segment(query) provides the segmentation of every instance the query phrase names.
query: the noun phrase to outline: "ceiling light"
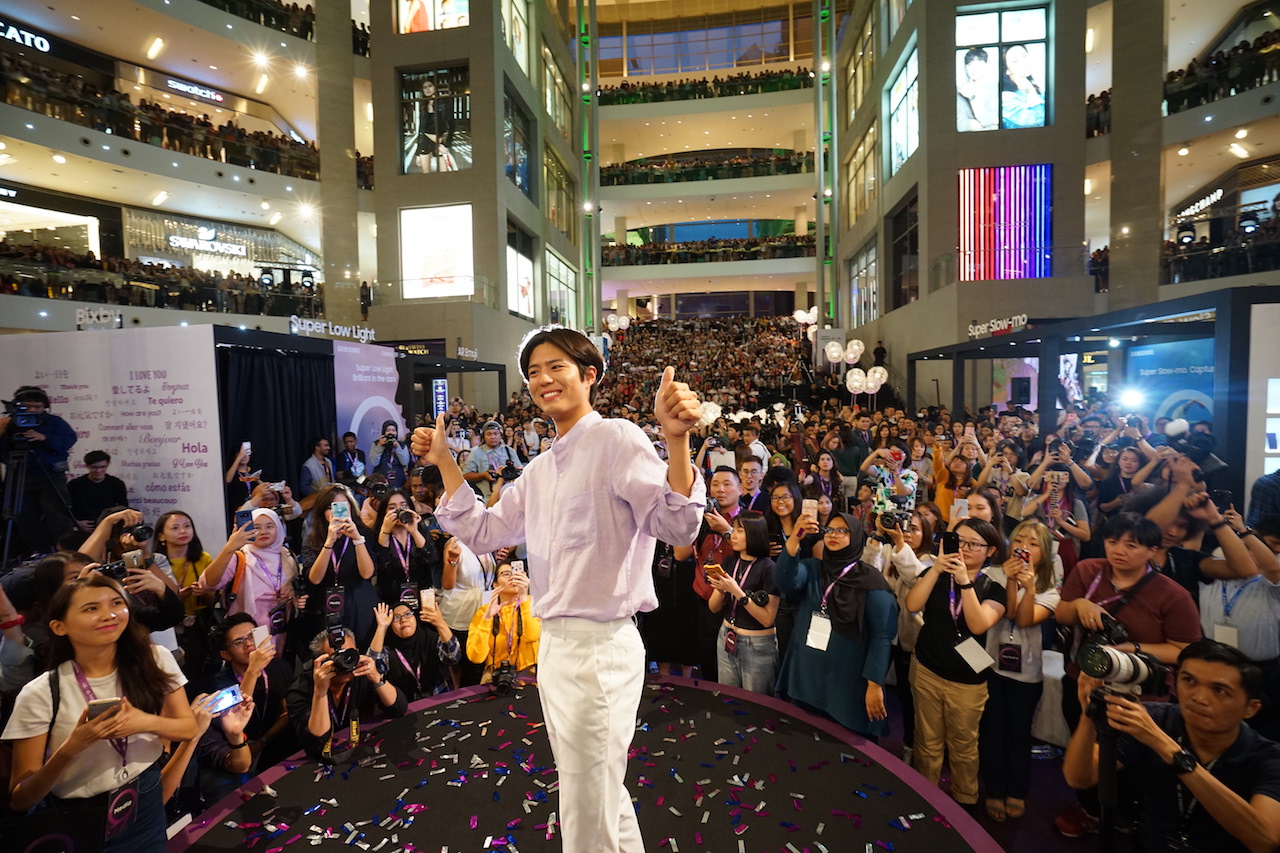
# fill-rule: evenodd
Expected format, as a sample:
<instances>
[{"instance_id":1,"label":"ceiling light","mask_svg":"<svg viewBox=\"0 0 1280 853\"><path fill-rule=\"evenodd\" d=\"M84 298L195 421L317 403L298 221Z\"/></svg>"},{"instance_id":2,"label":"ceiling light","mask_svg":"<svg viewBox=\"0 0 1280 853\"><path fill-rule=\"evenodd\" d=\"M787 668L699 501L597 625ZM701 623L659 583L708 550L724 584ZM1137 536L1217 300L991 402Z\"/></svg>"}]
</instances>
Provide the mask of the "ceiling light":
<instances>
[{"instance_id":1,"label":"ceiling light","mask_svg":"<svg viewBox=\"0 0 1280 853\"><path fill-rule=\"evenodd\" d=\"M293 72L295 77L299 79L305 79L309 73L308 67L301 63L297 63L294 67Z\"/></svg>"},{"instance_id":2,"label":"ceiling light","mask_svg":"<svg viewBox=\"0 0 1280 853\"><path fill-rule=\"evenodd\" d=\"M1091 179L1086 178L1084 182L1084 192L1086 196L1092 193L1092 187L1093 187Z\"/></svg>"},{"instance_id":3,"label":"ceiling light","mask_svg":"<svg viewBox=\"0 0 1280 853\"><path fill-rule=\"evenodd\" d=\"M51 156L55 163L61 164L65 164L67 161L65 156L60 154L55 154Z\"/></svg>"},{"instance_id":4,"label":"ceiling light","mask_svg":"<svg viewBox=\"0 0 1280 853\"><path fill-rule=\"evenodd\" d=\"M1092 53L1095 43L1095 29L1091 27L1087 29L1085 39L1085 50L1086 54Z\"/></svg>"},{"instance_id":5,"label":"ceiling light","mask_svg":"<svg viewBox=\"0 0 1280 853\"><path fill-rule=\"evenodd\" d=\"M273 226L279 223L283 215L281 211L277 211L273 213L269 220L269 225Z\"/></svg>"},{"instance_id":6,"label":"ceiling light","mask_svg":"<svg viewBox=\"0 0 1280 853\"><path fill-rule=\"evenodd\" d=\"M268 201L263 201L260 205L261 209L265 211L270 209L270 205Z\"/></svg>"},{"instance_id":7,"label":"ceiling light","mask_svg":"<svg viewBox=\"0 0 1280 853\"><path fill-rule=\"evenodd\" d=\"M298 210L299 215L306 219L310 219L315 213L315 209L313 205L309 203L299 203Z\"/></svg>"},{"instance_id":8,"label":"ceiling light","mask_svg":"<svg viewBox=\"0 0 1280 853\"><path fill-rule=\"evenodd\" d=\"M215 65L209 65L210 70L218 70L218 67Z\"/></svg>"},{"instance_id":9,"label":"ceiling light","mask_svg":"<svg viewBox=\"0 0 1280 853\"><path fill-rule=\"evenodd\" d=\"M1252 156L1245 148L1238 143L1233 142L1228 147L1229 151L1240 159L1248 159Z\"/></svg>"},{"instance_id":10,"label":"ceiling light","mask_svg":"<svg viewBox=\"0 0 1280 853\"><path fill-rule=\"evenodd\" d=\"M161 205L170 198L170 194L166 191L162 190L153 198L151 203L153 206L157 206Z\"/></svg>"},{"instance_id":11,"label":"ceiling light","mask_svg":"<svg viewBox=\"0 0 1280 853\"><path fill-rule=\"evenodd\" d=\"M1184 146L1180 148L1177 152L1179 156L1186 156L1190 153L1190 149Z\"/></svg>"},{"instance_id":12,"label":"ceiling light","mask_svg":"<svg viewBox=\"0 0 1280 853\"><path fill-rule=\"evenodd\" d=\"M261 74L255 89L255 94L261 95L267 87L269 82L269 78L267 74Z\"/></svg>"},{"instance_id":13,"label":"ceiling light","mask_svg":"<svg viewBox=\"0 0 1280 853\"><path fill-rule=\"evenodd\" d=\"M1245 139L1248 135L1248 130L1245 128L1241 128L1236 132L1235 137L1237 139Z\"/></svg>"},{"instance_id":14,"label":"ceiling light","mask_svg":"<svg viewBox=\"0 0 1280 853\"><path fill-rule=\"evenodd\" d=\"M164 38L156 37L147 50L145 55L148 60L154 60L162 51L165 45Z\"/></svg>"},{"instance_id":15,"label":"ceiling light","mask_svg":"<svg viewBox=\"0 0 1280 853\"><path fill-rule=\"evenodd\" d=\"M261 68L267 66L269 62L269 56L264 52L258 51L253 54L252 60L255 66Z\"/></svg>"}]
</instances>

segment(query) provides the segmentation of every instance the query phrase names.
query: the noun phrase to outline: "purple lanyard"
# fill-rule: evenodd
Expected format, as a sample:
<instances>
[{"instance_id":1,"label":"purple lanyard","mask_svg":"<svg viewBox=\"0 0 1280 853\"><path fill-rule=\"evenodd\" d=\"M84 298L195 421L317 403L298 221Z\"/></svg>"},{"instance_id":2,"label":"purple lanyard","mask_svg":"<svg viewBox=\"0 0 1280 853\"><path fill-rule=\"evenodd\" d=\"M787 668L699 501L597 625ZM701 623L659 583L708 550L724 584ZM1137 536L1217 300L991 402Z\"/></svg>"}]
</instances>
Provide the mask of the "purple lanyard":
<instances>
[{"instance_id":1,"label":"purple lanyard","mask_svg":"<svg viewBox=\"0 0 1280 853\"><path fill-rule=\"evenodd\" d=\"M411 548L408 543L402 548L397 538L392 534L390 538L394 551L402 566L404 571L405 579L408 580L410 575L409 564L409 557Z\"/></svg>"},{"instance_id":2,"label":"purple lanyard","mask_svg":"<svg viewBox=\"0 0 1280 853\"><path fill-rule=\"evenodd\" d=\"M401 663L407 671L413 674L415 682L415 685L420 685L420 676L421 666L415 668L411 666L406 658L401 652L401 651L396 648L395 653Z\"/></svg>"},{"instance_id":3,"label":"purple lanyard","mask_svg":"<svg viewBox=\"0 0 1280 853\"><path fill-rule=\"evenodd\" d=\"M347 552L350 542L349 538L344 537L340 554L337 548L331 549L331 566L333 570L336 584L338 581L338 576L341 562Z\"/></svg>"},{"instance_id":4,"label":"purple lanyard","mask_svg":"<svg viewBox=\"0 0 1280 853\"><path fill-rule=\"evenodd\" d=\"M326 691L330 713L334 731L338 729L342 726L348 715L353 690L351 685L347 685L344 689L344 696L341 717L339 715L331 694Z\"/></svg>"},{"instance_id":5,"label":"purple lanyard","mask_svg":"<svg viewBox=\"0 0 1280 853\"><path fill-rule=\"evenodd\" d=\"M731 572L731 576L736 584L740 587L750 573L751 569L754 565L754 561L743 561L739 555L735 556L737 563ZM731 606L731 611L729 617L729 622L733 625L736 612L737 599L733 599ZM741 578L737 576L736 571L739 566L744 567Z\"/></svg>"},{"instance_id":6,"label":"purple lanyard","mask_svg":"<svg viewBox=\"0 0 1280 853\"><path fill-rule=\"evenodd\" d=\"M251 554L260 572L270 583L270 576L264 560L262 560L255 552ZM283 561L277 567L276 576L275 591L278 593L283 584Z\"/></svg>"},{"instance_id":7,"label":"purple lanyard","mask_svg":"<svg viewBox=\"0 0 1280 853\"><path fill-rule=\"evenodd\" d=\"M73 662L73 670L77 683L87 702L95 701L97 697L78 662ZM127 760L126 755L128 747L128 736L121 738L111 739L111 745L121 757L122 767L127 767Z\"/></svg>"},{"instance_id":8,"label":"purple lanyard","mask_svg":"<svg viewBox=\"0 0 1280 853\"><path fill-rule=\"evenodd\" d=\"M820 611L825 615L827 607L827 601L830 594L839 581L851 570L858 565L859 560L855 560L844 568L837 577L826 589L821 600Z\"/></svg>"},{"instance_id":9,"label":"purple lanyard","mask_svg":"<svg viewBox=\"0 0 1280 853\"><path fill-rule=\"evenodd\" d=\"M1099 571L1098 575L1093 579L1084 596L1086 600L1092 601L1091 597L1097 589L1102 579L1103 571ZM1104 608L1108 605L1118 600L1124 596L1125 592L1116 592L1118 593L1104 600L1093 602ZM1153 567L1148 565L1144 576L1154 571ZM1114 578L1111 581L1114 589Z\"/></svg>"}]
</instances>

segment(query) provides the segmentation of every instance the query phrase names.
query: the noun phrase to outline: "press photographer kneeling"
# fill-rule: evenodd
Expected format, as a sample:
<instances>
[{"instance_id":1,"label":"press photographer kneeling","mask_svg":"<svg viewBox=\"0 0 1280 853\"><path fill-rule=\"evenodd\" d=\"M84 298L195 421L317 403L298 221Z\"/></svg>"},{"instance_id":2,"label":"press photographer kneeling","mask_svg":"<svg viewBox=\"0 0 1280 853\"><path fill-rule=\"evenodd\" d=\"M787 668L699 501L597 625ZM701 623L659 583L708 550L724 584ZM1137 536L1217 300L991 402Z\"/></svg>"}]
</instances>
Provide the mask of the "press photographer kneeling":
<instances>
[{"instance_id":1,"label":"press photographer kneeling","mask_svg":"<svg viewBox=\"0 0 1280 853\"><path fill-rule=\"evenodd\" d=\"M542 622L532 614L532 603L528 593L529 581L523 562L519 560L498 565L494 590L488 603L477 610L467 631L467 656L474 663L483 663L485 667L481 680L482 685L492 683L497 694L506 695L512 691L517 674L536 665Z\"/></svg>"},{"instance_id":2,"label":"press photographer kneeling","mask_svg":"<svg viewBox=\"0 0 1280 853\"><path fill-rule=\"evenodd\" d=\"M336 756L358 745L362 739L361 724L369 722L374 716L401 717L407 712L407 699L379 670L371 657L358 653L353 632L341 626L339 619L330 619L325 631L316 636L309 646L315 659L305 664L287 693L286 707L300 744L309 757L326 762L333 762Z\"/></svg>"},{"instance_id":3,"label":"press photographer kneeling","mask_svg":"<svg viewBox=\"0 0 1280 853\"><path fill-rule=\"evenodd\" d=\"M1103 686L1107 683L1081 673L1077 698L1088 710L1075 729L1063 760L1066 782L1077 790L1092 787L1109 769L1100 763L1099 730L1115 736L1116 768L1129 768L1142 776L1144 792L1140 829L1144 853L1159 851L1271 851L1280 845L1280 746L1260 736L1244 723L1260 709L1261 669L1238 650L1214 641L1200 640L1185 647L1177 657L1176 703L1141 703Z\"/></svg>"}]
</instances>

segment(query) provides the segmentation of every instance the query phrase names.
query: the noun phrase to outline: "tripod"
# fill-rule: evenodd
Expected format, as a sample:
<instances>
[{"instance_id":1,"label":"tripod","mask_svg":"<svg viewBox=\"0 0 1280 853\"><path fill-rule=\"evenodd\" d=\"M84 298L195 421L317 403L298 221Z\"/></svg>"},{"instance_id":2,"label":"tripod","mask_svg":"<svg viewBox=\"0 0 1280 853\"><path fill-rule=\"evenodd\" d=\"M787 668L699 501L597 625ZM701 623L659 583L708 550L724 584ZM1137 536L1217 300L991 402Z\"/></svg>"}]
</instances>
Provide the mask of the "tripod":
<instances>
[{"instance_id":1,"label":"tripod","mask_svg":"<svg viewBox=\"0 0 1280 853\"><path fill-rule=\"evenodd\" d=\"M23 440L16 441L6 457L6 476L4 485L3 502L0 506L0 518L4 518L5 528L3 552L0 562L0 576L8 571L14 532L15 521L22 516L27 496L26 490L32 458L30 449ZM61 489L37 457L34 463L40 474L61 503L68 520L75 520L64 485Z\"/></svg>"},{"instance_id":2,"label":"tripod","mask_svg":"<svg viewBox=\"0 0 1280 853\"><path fill-rule=\"evenodd\" d=\"M1115 849L1116 815L1118 804L1116 744L1118 735L1106 720L1105 696L1108 692L1119 693L1136 699L1136 695L1126 691L1107 690L1103 688L1095 688L1091 694L1089 707L1082 710L1093 720L1099 749L1098 766L1099 828L1099 853L1112 853Z\"/></svg>"}]
</instances>

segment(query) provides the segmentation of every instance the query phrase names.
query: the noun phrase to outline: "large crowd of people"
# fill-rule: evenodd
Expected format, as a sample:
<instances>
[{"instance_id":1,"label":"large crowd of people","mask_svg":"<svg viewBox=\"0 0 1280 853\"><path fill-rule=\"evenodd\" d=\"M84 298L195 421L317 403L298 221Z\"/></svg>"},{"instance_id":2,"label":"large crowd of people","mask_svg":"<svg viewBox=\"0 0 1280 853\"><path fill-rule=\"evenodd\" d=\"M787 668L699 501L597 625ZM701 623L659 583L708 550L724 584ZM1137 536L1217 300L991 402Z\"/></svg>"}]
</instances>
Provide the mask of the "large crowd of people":
<instances>
[{"instance_id":1,"label":"large crowd of people","mask_svg":"<svg viewBox=\"0 0 1280 853\"><path fill-rule=\"evenodd\" d=\"M635 422L660 457L685 448L709 495L695 540L658 543L651 574L659 608L639 615L647 658L661 673L683 673L782 698L870 739L887 737L891 715L901 713L902 759L936 784L948 762L952 798L991 822L1022 819L1029 799L1051 795L1031 788L1032 728L1051 650L1067 657L1060 713L1074 732L1062 765L1080 800L1055 820L1058 831L1072 837L1098 831L1093 719L1105 715L1119 735L1121 762L1119 821L1164 849L1164 836L1181 836L1182 849L1268 849L1280 840L1280 634L1280 473L1259 479L1250 502L1220 491L1212 422L1146 418L1100 396L1048 416L1011 404L977 410L861 408L797 368L807 344L788 318L638 322L616 334L592 399L595 410ZM309 456L292 470L257 471L248 446L234 453L224 477L231 534L201 530L179 509L152 520L123 504L135 485L111 477L109 455L91 450L66 505L33 492L17 525L22 551L52 552L6 574L0 599L0 688L13 703L3 734L13 745L10 804L24 810L45 796L82 797L113 787L120 714L146 712L128 733L130 779L154 772L156 797L195 812L300 747L315 761L341 762L366 722L405 714L409 700L493 679L500 662L528 672L546 638L531 607L525 543L476 552L462 541L486 541L479 503L499 513L509 493L523 512L527 466L556 447L556 423L526 387L497 412L481 412L456 397L434 431L402 435L391 420L366 447L351 432L330 441L318 423ZM43 421L22 435L49 465L66 464L76 438L39 389L27 387L14 398ZM672 443L661 405L672 362L703 402L704 422ZM1142 684L1143 701L1093 691L1116 659L1157 673ZM80 672L102 696L123 697L99 719L85 717ZM1179 781L1201 805L1195 821L1172 810ZM234 684L246 701L215 714L218 692ZM60 681L63 711L49 716L49 681ZM794 399L755 410L767 388L782 396ZM578 380L557 375L537 386L544 393ZM0 451L22 429L0 422Z\"/></svg>"},{"instance_id":2,"label":"large crowd of people","mask_svg":"<svg viewBox=\"0 0 1280 853\"><path fill-rule=\"evenodd\" d=\"M194 156L298 178L317 180L319 175L319 153L314 143L298 141L286 135L262 130L249 131L238 125L232 116L219 126L206 114L169 110L158 102L142 98L135 104L129 93L90 83L83 76L65 72L5 53L0 53L0 70L5 82L5 99L8 104L128 139Z\"/></svg>"},{"instance_id":3,"label":"large crowd of people","mask_svg":"<svg viewBox=\"0 0 1280 853\"><path fill-rule=\"evenodd\" d=\"M204 271L181 266L168 266L123 258L97 258L92 251L81 254L67 249L32 244L22 245L0 240L0 294L72 300L93 303L245 314L320 316L323 312L323 293L306 289L299 279L286 286L282 280L265 289L257 278L232 271Z\"/></svg>"},{"instance_id":4,"label":"large crowd of people","mask_svg":"<svg viewBox=\"0 0 1280 853\"><path fill-rule=\"evenodd\" d=\"M817 249L813 235L777 235L757 238L713 238L689 242L649 243L641 245L619 244L602 247L602 264L606 266L620 266L735 261L803 257L812 257Z\"/></svg>"},{"instance_id":5,"label":"large crowd of people","mask_svg":"<svg viewBox=\"0 0 1280 853\"><path fill-rule=\"evenodd\" d=\"M1220 237L1206 234L1191 242L1168 240L1163 243L1161 278L1161 284L1180 283L1262 272L1280 268L1280 221L1273 212L1256 214L1251 230L1244 230L1240 217L1236 217L1226 222Z\"/></svg>"},{"instance_id":6,"label":"large crowd of people","mask_svg":"<svg viewBox=\"0 0 1280 853\"><path fill-rule=\"evenodd\" d=\"M1166 114L1170 115L1239 94L1280 80L1280 28L1260 35L1252 40L1243 40L1228 50L1219 50L1203 62L1193 58L1185 69L1171 69L1164 80L1164 98ZM1111 94L1109 90L1089 95L1086 104L1087 115L1086 136L1092 137L1109 134L1111 123Z\"/></svg>"},{"instance_id":7,"label":"large crowd of people","mask_svg":"<svg viewBox=\"0 0 1280 853\"><path fill-rule=\"evenodd\" d=\"M201 2L262 26L311 41L315 41L315 11L310 3L300 6L296 3L285 3L280 0L201 0Z\"/></svg>"},{"instance_id":8,"label":"large crowd of people","mask_svg":"<svg viewBox=\"0 0 1280 853\"><path fill-rule=\"evenodd\" d=\"M806 67L793 70L766 70L755 72L742 72L721 78L717 73L710 78L684 78L668 81L649 81L628 79L617 85L605 85L598 88L598 103L602 106L701 99L792 90L813 87L813 75Z\"/></svg>"},{"instance_id":9,"label":"large crowd of people","mask_svg":"<svg viewBox=\"0 0 1280 853\"><path fill-rule=\"evenodd\" d=\"M600 171L601 186L626 185L764 177L812 172L814 167L813 152L793 152L786 154L766 153L762 154L688 157L659 160L642 160L603 166Z\"/></svg>"}]
</instances>

